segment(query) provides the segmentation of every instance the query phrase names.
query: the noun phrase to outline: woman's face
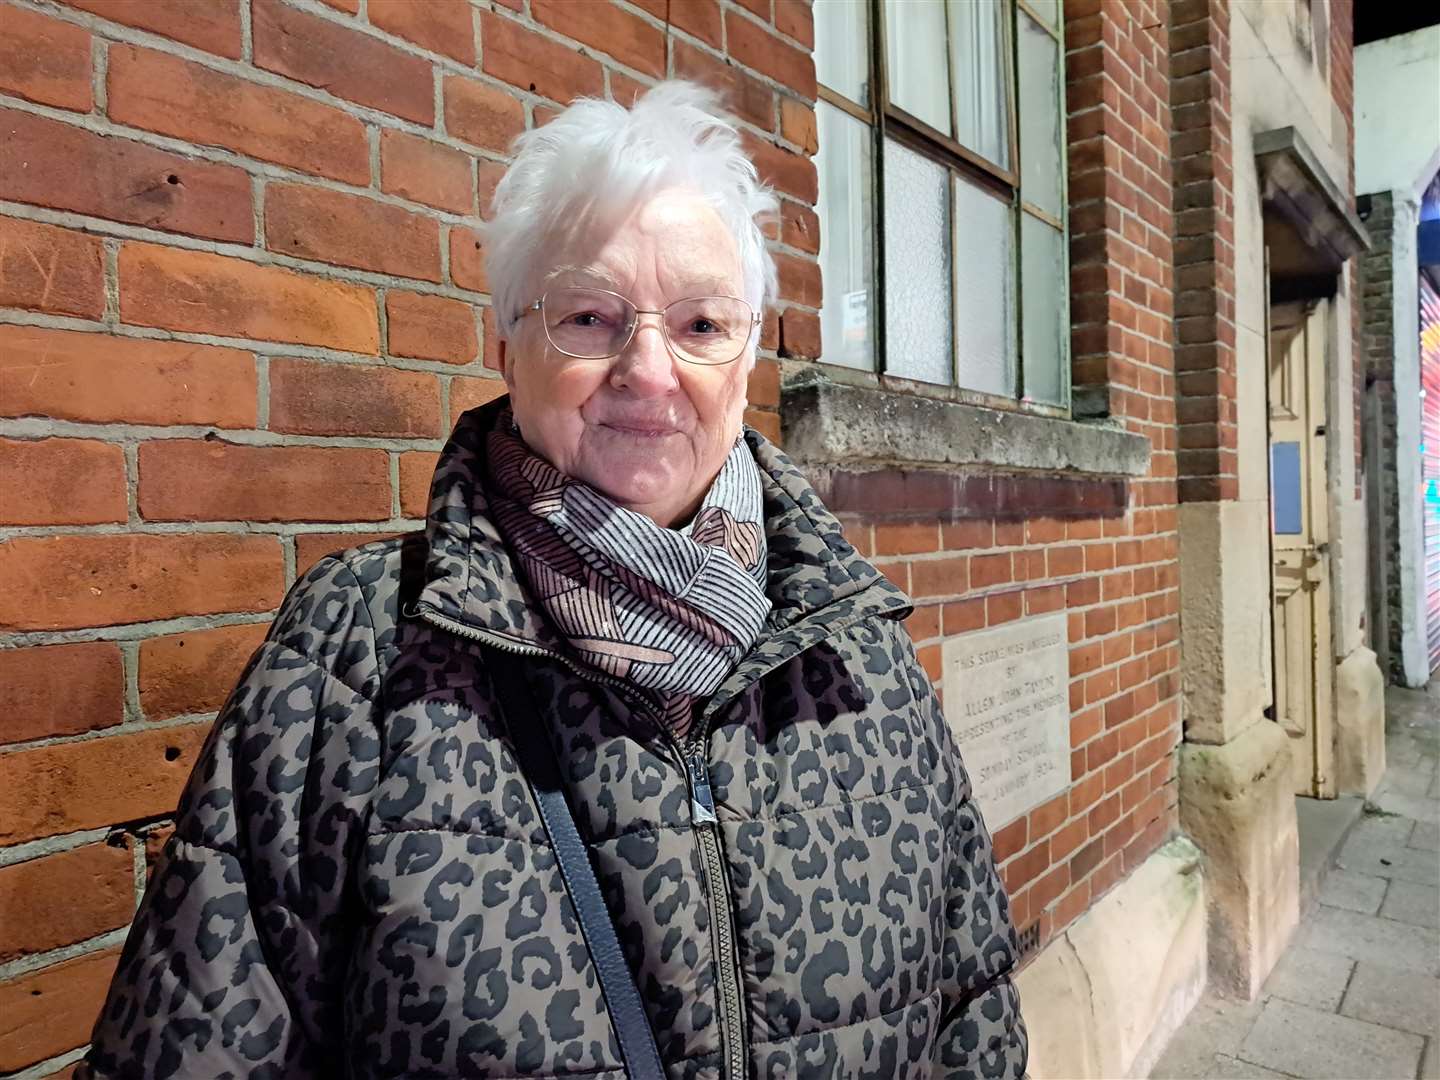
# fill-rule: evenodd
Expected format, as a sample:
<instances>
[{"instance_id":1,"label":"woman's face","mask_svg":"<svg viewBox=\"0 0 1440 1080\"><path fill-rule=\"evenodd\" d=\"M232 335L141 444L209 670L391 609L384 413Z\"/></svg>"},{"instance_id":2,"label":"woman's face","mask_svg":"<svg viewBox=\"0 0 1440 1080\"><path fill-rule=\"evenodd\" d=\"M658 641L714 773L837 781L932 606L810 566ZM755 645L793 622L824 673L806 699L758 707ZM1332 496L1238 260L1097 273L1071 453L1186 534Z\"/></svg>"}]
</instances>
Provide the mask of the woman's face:
<instances>
[{"instance_id":1,"label":"woman's face","mask_svg":"<svg viewBox=\"0 0 1440 1080\"><path fill-rule=\"evenodd\" d=\"M754 347L732 363L707 366L684 361L670 352L657 316L642 315L628 347L619 356L597 360L574 359L550 347L539 311L525 315L510 341L501 343L501 361L516 421L527 444L563 472L587 483L620 504L667 526L683 523L697 509L740 432ZM628 298L638 309L657 312L676 300L703 295L743 296L742 272L735 239L718 215L698 194L675 188L652 197L594 245L563 253L556 267L536 291L567 286L610 290Z\"/></svg>"}]
</instances>

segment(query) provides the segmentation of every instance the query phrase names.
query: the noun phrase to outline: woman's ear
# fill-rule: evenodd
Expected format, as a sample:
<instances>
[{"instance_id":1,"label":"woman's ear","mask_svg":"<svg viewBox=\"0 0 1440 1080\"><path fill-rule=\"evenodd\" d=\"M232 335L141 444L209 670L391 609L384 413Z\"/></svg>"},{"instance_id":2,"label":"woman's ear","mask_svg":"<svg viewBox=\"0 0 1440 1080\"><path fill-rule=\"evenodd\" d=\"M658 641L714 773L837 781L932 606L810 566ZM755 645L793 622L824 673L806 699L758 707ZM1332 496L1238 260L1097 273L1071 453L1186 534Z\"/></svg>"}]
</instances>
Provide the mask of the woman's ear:
<instances>
[{"instance_id":1,"label":"woman's ear","mask_svg":"<svg viewBox=\"0 0 1440 1080\"><path fill-rule=\"evenodd\" d=\"M508 387L513 390L511 383L511 361L513 357L508 347L509 343L502 337L498 342L496 353L494 356L487 354L484 360L484 366L500 372Z\"/></svg>"}]
</instances>

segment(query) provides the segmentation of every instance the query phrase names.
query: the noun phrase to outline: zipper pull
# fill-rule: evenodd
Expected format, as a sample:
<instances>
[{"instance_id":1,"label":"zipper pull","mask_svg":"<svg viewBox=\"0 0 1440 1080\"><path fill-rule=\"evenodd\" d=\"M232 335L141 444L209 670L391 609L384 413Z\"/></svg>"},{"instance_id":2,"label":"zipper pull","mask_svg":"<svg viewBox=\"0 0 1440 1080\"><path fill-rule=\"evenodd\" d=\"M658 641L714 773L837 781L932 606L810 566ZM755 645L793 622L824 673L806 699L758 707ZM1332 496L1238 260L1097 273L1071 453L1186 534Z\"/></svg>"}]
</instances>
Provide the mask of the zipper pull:
<instances>
[{"instance_id":1,"label":"zipper pull","mask_svg":"<svg viewBox=\"0 0 1440 1080\"><path fill-rule=\"evenodd\" d=\"M693 753L687 760L691 794L692 823L697 826L704 824L715 824L717 820L704 751L700 750Z\"/></svg>"}]
</instances>

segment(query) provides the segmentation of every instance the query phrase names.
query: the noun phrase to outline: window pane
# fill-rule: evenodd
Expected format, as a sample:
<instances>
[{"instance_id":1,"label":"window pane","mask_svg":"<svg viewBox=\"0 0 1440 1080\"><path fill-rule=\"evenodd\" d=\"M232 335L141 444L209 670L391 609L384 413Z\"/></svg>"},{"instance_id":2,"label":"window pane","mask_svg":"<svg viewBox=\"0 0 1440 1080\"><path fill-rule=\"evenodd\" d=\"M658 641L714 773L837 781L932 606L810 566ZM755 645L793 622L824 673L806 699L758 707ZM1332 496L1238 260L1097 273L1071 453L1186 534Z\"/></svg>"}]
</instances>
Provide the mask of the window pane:
<instances>
[{"instance_id":1,"label":"window pane","mask_svg":"<svg viewBox=\"0 0 1440 1080\"><path fill-rule=\"evenodd\" d=\"M820 223L820 254L823 282L823 297L821 310L822 358L825 362L868 369L875 365L870 313L873 308L872 269L873 264L872 139L870 127L823 101L817 103L819 146L817 162L821 188L816 209Z\"/></svg>"},{"instance_id":2,"label":"window pane","mask_svg":"<svg viewBox=\"0 0 1440 1080\"><path fill-rule=\"evenodd\" d=\"M1029 5L1051 28L1058 28L1058 23L1060 11L1060 0L1028 0Z\"/></svg>"},{"instance_id":3,"label":"window pane","mask_svg":"<svg viewBox=\"0 0 1440 1080\"><path fill-rule=\"evenodd\" d=\"M951 39L951 65L953 73L957 141L1003 168L1010 167L1009 126L1010 110L1007 89L1008 55L1005 45L1005 7L999 0L949 0Z\"/></svg>"},{"instance_id":4,"label":"window pane","mask_svg":"<svg viewBox=\"0 0 1440 1080\"><path fill-rule=\"evenodd\" d=\"M1058 43L1025 14L1017 16L1020 98L1021 184L1023 198L1057 217L1061 217L1061 125L1060 64Z\"/></svg>"},{"instance_id":5,"label":"window pane","mask_svg":"<svg viewBox=\"0 0 1440 1080\"><path fill-rule=\"evenodd\" d=\"M1013 220L1010 205L957 177L955 184L954 236L955 268L955 338L957 345L959 386L1009 397L1015 395L1015 350Z\"/></svg>"},{"instance_id":6,"label":"window pane","mask_svg":"<svg viewBox=\"0 0 1440 1080\"><path fill-rule=\"evenodd\" d=\"M947 171L941 166L888 139L884 147L886 278L885 294L887 369L890 373L928 382L947 384L952 383L951 312L950 211Z\"/></svg>"},{"instance_id":7,"label":"window pane","mask_svg":"<svg viewBox=\"0 0 1440 1080\"><path fill-rule=\"evenodd\" d=\"M943 0L886 0L884 9L886 22L887 64L890 98L893 103L945 134L952 135L946 39L946 18Z\"/></svg>"},{"instance_id":8,"label":"window pane","mask_svg":"<svg viewBox=\"0 0 1440 1080\"><path fill-rule=\"evenodd\" d=\"M816 0L813 7L816 43L814 53L818 81L826 86L865 107L869 108L868 91L869 49L867 29L867 0Z\"/></svg>"},{"instance_id":9,"label":"window pane","mask_svg":"<svg viewBox=\"0 0 1440 1080\"><path fill-rule=\"evenodd\" d=\"M1063 233L1040 219L1021 213L1022 270L1023 356L1025 398L1061 406L1066 403L1064 366L1067 361L1068 309L1067 269Z\"/></svg>"}]
</instances>

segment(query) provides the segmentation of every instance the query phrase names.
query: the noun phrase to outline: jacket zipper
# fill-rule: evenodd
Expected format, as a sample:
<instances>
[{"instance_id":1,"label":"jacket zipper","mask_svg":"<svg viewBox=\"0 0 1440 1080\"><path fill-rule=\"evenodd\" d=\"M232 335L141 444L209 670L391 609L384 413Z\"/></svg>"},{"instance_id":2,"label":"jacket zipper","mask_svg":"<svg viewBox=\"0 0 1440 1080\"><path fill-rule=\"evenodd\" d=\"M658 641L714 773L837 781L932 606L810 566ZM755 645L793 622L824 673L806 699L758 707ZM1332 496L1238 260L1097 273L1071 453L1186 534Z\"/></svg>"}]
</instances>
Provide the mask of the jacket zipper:
<instances>
[{"instance_id":1,"label":"jacket zipper","mask_svg":"<svg viewBox=\"0 0 1440 1080\"><path fill-rule=\"evenodd\" d=\"M691 797L692 822L706 880L713 950L716 960L722 1064L721 1080L741 1080L747 1073L738 949L736 943L729 883L722 855L718 823L710 783L703 738L693 743L686 761Z\"/></svg>"}]
</instances>

